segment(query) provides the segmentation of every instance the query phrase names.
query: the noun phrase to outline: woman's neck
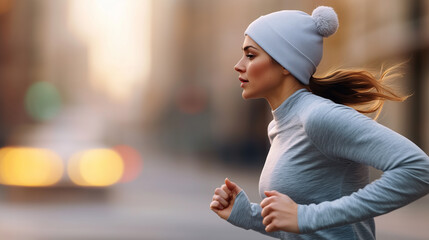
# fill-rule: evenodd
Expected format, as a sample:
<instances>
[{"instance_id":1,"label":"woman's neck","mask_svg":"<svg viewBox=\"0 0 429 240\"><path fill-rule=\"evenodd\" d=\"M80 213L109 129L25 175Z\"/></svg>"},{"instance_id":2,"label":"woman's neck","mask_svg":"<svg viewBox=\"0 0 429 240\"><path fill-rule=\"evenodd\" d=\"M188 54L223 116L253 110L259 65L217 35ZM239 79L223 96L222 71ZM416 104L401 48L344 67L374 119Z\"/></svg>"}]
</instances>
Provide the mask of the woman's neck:
<instances>
[{"instance_id":1,"label":"woman's neck","mask_svg":"<svg viewBox=\"0 0 429 240\"><path fill-rule=\"evenodd\" d=\"M274 92L265 98L269 104L272 110L274 110L278 107L288 98L295 92L298 90L306 88L305 87L305 86L299 82L296 78L291 75L288 75L283 84Z\"/></svg>"}]
</instances>

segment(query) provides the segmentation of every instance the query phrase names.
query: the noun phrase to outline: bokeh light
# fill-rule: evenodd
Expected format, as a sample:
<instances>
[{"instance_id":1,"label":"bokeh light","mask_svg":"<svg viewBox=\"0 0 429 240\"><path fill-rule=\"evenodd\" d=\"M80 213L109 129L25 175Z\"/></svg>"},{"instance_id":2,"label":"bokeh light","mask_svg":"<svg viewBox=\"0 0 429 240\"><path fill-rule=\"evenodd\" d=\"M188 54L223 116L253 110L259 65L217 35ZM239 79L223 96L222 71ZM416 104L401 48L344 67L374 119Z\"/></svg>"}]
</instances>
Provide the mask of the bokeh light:
<instances>
[{"instance_id":1,"label":"bokeh light","mask_svg":"<svg viewBox=\"0 0 429 240\"><path fill-rule=\"evenodd\" d=\"M68 165L68 173L71 180L76 184L82 186L86 186L101 187L113 185L119 181L124 171L124 164L122 158L116 151L109 149L92 149L77 153L70 158Z\"/></svg>"},{"instance_id":2,"label":"bokeh light","mask_svg":"<svg viewBox=\"0 0 429 240\"><path fill-rule=\"evenodd\" d=\"M142 81L147 80L151 69L151 53L152 49L150 39L151 13L150 11L152 1L118 0L75 0L68 1L69 13L69 24L73 34L88 46L88 57L89 77L92 87L106 93L113 99L120 101L127 101L140 87L144 87Z\"/></svg>"},{"instance_id":3,"label":"bokeh light","mask_svg":"<svg viewBox=\"0 0 429 240\"><path fill-rule=\"evenodd\" d=\"M120 178L120 182L130 182L136 179L142 171L143 165L142 159L140 154L137 150L130 146L126 145L118 145L112 148L122 157L124 164L124 172L121 179Z\"/></svg>"},{"instance_id":4,"label":"bokeh light","mask_svg":"<svg viewBox=\"0 0 429 240\"><path fill-rule=\"evenodd\" d=\"M0 149L0 183L7 185L37 187L53 185L59 181L63 175L63 163L59 156L50 150L24 147L7 147Z\"/></svg>"},{"instance_id":5,"label":"bokeh light","mask_svg":"<svg viewBox=\"0 0 429 240\"><path fill-rule=\"evenodd\" d=\"M56 116L59 112L61 107L61 98L59 93L56 87L50 83L41 81L32 84L27 90L25 100L25 104L27 112L33 119L41 121L49 120Z\"/></svg>"}]
</instances>

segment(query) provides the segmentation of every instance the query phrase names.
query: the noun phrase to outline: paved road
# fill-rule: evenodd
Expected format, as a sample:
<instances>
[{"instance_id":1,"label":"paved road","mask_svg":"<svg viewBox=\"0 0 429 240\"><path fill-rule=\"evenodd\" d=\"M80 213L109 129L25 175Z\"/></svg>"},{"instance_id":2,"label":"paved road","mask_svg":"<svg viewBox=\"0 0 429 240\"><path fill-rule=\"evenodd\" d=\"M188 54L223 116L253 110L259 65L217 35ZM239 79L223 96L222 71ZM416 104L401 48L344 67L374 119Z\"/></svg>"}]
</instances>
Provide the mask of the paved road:
<instances>
[{"instance_id":1,"label":"paved road","mask_svg":"<svg viewBox=\"0 0 429 240\"><path fill-rule=\"evenodd\" d=\"M20 190L4 188L0 189L0 239L15 240L118 240L131 240L138 239L159 240L180 239L186 240L243 239L250 240L273 239L254 232L236 228L217 217L208 207L214 189L227 176L238 182L247 192L252 200L258 201L257 188L258 170L223 170L222 167L208 161L198 161L184 157L174 156L146 155L141 177L133 183L118 185L105 191L90 191L75 189L56 189ZM429 239L429 200L427 196L418 202L384 216L377 218L378 239L394 240L398 239L418 240Z\"/></svg>"}]
</instances>

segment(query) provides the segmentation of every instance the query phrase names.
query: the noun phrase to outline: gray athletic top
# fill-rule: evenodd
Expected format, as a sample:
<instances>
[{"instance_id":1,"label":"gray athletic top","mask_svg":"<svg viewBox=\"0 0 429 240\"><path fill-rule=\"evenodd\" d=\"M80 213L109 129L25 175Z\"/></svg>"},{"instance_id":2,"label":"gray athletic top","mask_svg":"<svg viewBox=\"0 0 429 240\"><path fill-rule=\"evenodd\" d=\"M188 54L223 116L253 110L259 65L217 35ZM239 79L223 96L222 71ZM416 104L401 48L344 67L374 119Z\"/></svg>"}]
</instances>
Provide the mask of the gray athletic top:
<instances>
[{"instance_id":1,"label":"gray athletic top","mask_svg":"<svg viewBox=\"0 0 429 240\"><path fill-rule=\"evenodd\" d=\"M403 206L429 193L429 157L411 141L349 107L322 98L303 89L296 92L272 112L274 118L267 128L271 146L260 178L259 189L262 199L266 190L276 190L291 197L298 205L298 223L301 234L282 232L266 233L262 224L261 207L257 204L250 202L244 191L239 193L228 221L237 226L247 229L252 229L282 239L375 239L375 229L373 217L383 214ZM384 172L380 179L370 183L368 177L368 165Z\"/></svg>"}]
</instances>

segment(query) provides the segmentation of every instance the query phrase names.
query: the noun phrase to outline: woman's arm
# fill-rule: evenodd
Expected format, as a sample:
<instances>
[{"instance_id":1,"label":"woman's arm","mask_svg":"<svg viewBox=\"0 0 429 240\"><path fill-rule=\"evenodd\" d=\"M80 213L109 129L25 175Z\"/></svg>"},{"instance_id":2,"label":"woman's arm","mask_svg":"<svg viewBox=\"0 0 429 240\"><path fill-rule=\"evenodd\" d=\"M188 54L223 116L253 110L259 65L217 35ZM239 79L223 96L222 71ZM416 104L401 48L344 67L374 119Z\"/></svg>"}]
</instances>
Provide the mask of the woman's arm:
<instances>
[{"instance_id":1,"label":"woman's arm","mask_svg":"<svg viewBox=\"0 0 429 240\"><path fill-rule=\"evenodd\" d=\"M390 212L411 202L429 193L429 157L413 143L404 137L347 107L336 104L336 107L330 107L326 109L324 107L314 108L307 118L304 127L309 137L316 147L328 157L341 161L348 160L368 165L385 172L381 178L369 184L362 189L348 196L345 196L333 201L323 202L319 204L299 205L298 210L298 220L300 231L306 233L312 232L322 229L356 222Z\"/></svg>"}]
</instances>

